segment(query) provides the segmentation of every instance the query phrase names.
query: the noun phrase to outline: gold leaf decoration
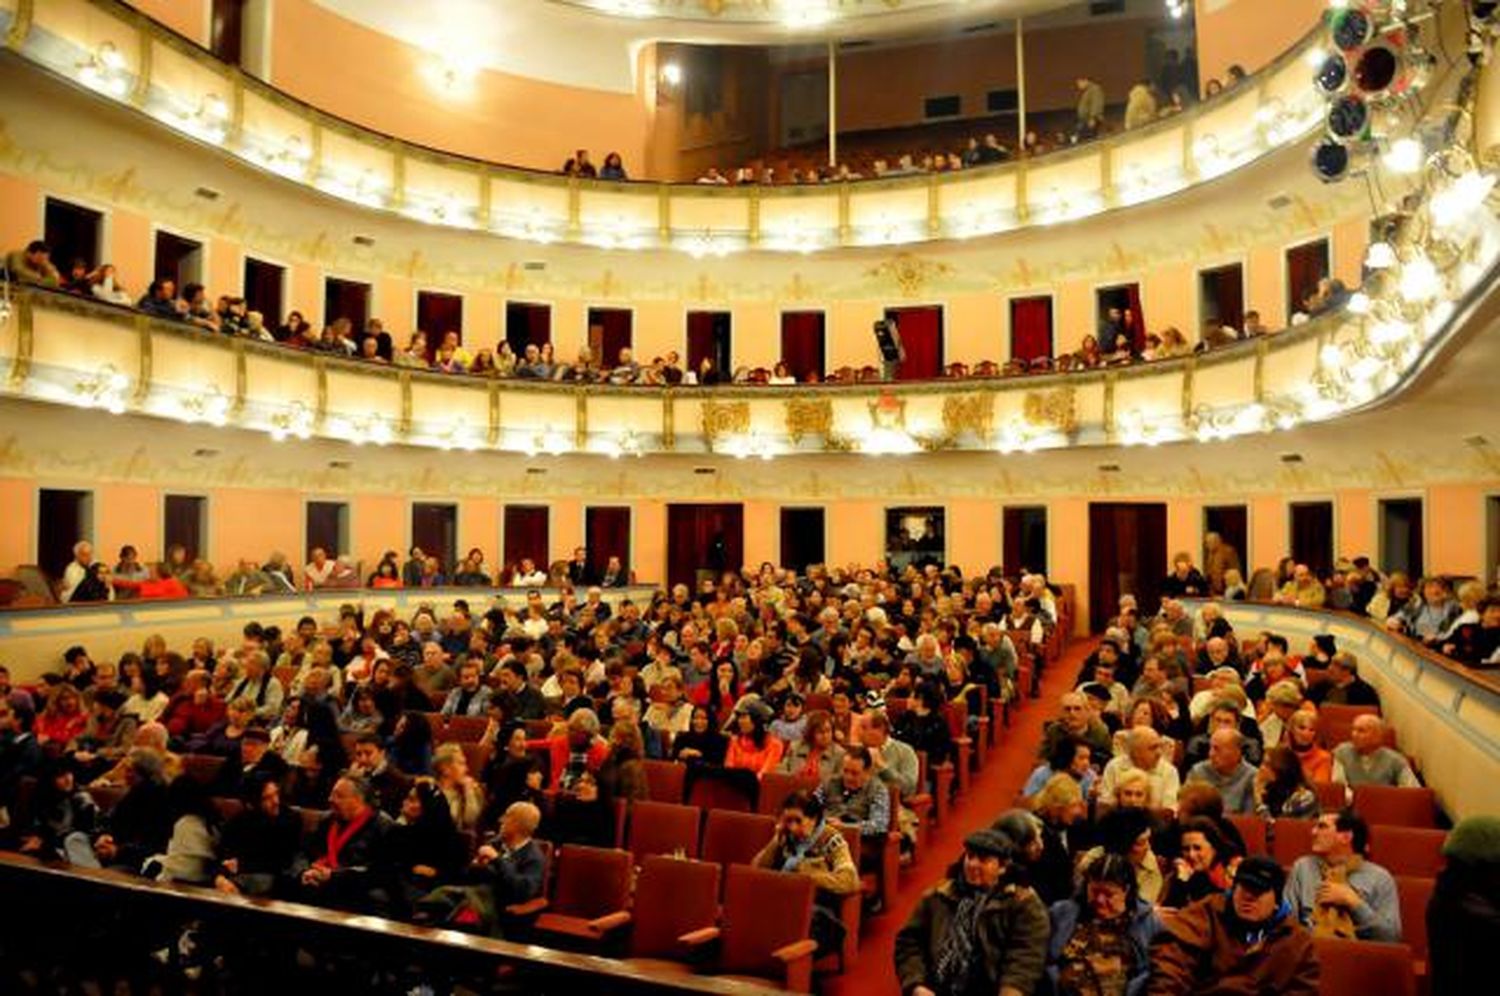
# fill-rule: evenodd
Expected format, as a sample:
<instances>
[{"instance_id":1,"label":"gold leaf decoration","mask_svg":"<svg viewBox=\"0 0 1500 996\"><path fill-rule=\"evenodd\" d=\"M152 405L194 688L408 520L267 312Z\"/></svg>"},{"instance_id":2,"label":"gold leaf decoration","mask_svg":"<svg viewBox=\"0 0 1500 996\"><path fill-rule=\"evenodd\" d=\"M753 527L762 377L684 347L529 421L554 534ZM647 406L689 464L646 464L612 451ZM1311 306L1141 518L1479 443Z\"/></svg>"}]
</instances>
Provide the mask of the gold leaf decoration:
<instances>
[{"instance_id":1,"label":"gold leaf decoration","mask_svg":"<svg viewBox=\"0 0 1500 996\"><path fill-rule=\"evenodd\" d=\"M1025 420L1032 425L1053 428L1065 433L1071 433L1077 429L1077 402L1075 388L1065 387L1048 392L1030 392L1025 396L1023 409Z\"/></svg>"},{"instance_id":2,"label":"gold leaf decoration","mask_svg":"<svg viewBox=\"0 0 1500 996\"><path fill-rule=\"evenodd\" d=\"M953 267L947 264L921 258L909 253L901 253L867 270L867 276L892 281L902 297L911 298L919 296L930 281L940 277L950 277L954 272Z\"/></svg>"},{"instance_id":3,"label":"gold leaf decoration","mask_svg":"<svg viewBox=\"0 0 1500 996\"><path fill-rule=\"evenodd\" d=\"M805 436L817 435L826 439L832 434L833 414L831 401L826 399L792 399L785 402L785 425L789 439L794 443L800 443Z\"/></svg>"},{"instance_id":4,"label":"gold leaf decoration","mask_svg":"<svg viewBox=\"0 0 1500 996\"><path fill-rule=\"evenodd\" d=\"M897 397L887 390L881 392L877 399L869 403L870 416L872 425L878 429L905 430L906 399Z\"/></svg>"},{"instance_id":5,"label":"gold leaf decoration","mask_svg":"<svg viewBox=\"0 0 1500 996\"><path fill-rule=\"evenodd\" d=\"M702 434L709 449L712 450L718 440L725 436L743 434L749 431L750 415L749 403L745 401L727 402L705 401L701 407L701 424Z\"/></svg>"},{"instance_id":6,"label":"gold leaf decoration","mask_svg":"<svg viewBox=\"0 0 1500 996\"><path fill-rule=\"evenodd\" d=\"M944 438L947 443L956 442L966 431L979 440L987 440L992 433L994 418L994 395L989 393L974 393L947 397L944 402L943 411Z\"/></svg>"}]
</instances>

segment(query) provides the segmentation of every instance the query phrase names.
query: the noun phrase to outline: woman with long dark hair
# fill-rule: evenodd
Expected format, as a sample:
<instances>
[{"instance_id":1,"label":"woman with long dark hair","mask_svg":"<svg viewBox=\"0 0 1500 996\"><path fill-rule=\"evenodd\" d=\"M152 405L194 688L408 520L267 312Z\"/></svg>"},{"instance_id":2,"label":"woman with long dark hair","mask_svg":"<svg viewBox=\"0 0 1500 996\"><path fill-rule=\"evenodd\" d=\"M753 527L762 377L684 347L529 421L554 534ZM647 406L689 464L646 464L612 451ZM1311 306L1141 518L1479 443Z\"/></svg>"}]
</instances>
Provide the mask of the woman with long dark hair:
<instances>
[{"instance_id":1,"label":"woman with long dark hair","mask_svg":"<svg viewBox=\"0 0 1500 996\"><path fill-rule=\"evenodd\" d=\"M1149 947L1153 937L1162 929L1162 922L1151 904L1138 896L1135 872L1127 858L1108 852L1085 868L1075 897L1053 904L1050 911L1052 929L1045 973L1055 996L1099 996L1108 992L1133 996L1144 991L1150 972Z\"/></svg>"},{"instance_id":2,"label":"woman with long dark hair","mask_svg":"<svg viewBox=\"0 0 1500 996\"><path fill-rule=\"evenodd\" d=\"M779 739L770 735L768 728L769 706L752 698L734 712L735 733L730 742L725 761L725 768L752 771L758 780L780 763L785 746Z\"/></svg>"},{"instance_id":3,"label":"woman with long dark hair","mask_svg":"<svg viewBox=\"0 0 1500 996\"><path fill-rule=\"evenodd\" d=\"M1226 863L1230 853L1217 826L1209 819L1194 817L1182 824L1178 832L1180 856L1176 860L1175 874L1171 875L1160 905L1167 908L1178 909L1213 894L1225 891L1231 885L1231 877Z\"/></svg>"},{"instance_id":4,"label":"woman with long dark hair","mask_svg":"<svg viewBox=\"0 0 1500 996\"><path fill-rule=\"evenodd\" d=\"M421 896L455 880L466 864L467 850L464 840L453 820L447 798L433 779L419 778L403 800L399 818L391 833L389 852L396 875L398 909L405 911Z\"/></svg>"},{"instance_id":5,"label":"woman with long dark hair","mask_svg":"<svg viewBox=\"0 0 1500 996\"><path fill-rule=\"evenodd\" d=\"M672 758L688 764L722 765L729 746L728 739L714 722L709 706L694 706L688 731L674 736L672 743Z\"/></svg>"},{"instance_id":6,"label":"woman with long dark hair","mask_svg":"<svg viewBox=\"0 0 1500 996\"><path fill-rule=\"evenodd\" d=\"M1254 786L1257 800L1256 814L1272 818L1288 818L1303 819L1316 818L1320 810L1319 800L1315 791L1307 781L1299 755L1290 746L1278 746L1269 750L1257 774Z\"/></svg>"},{"instance_id":7,"label":"woman with long dark hair","mask_svg":"<svg viewBox=\"0 0 1500 996\"><path fill-rule=\"evenodd\" d=\"M714 728L722 728L728 720L743 691L737 666L732 659L723 659L716 663L713 676L707 681L700 683L692 694L692 700L695 705L707 707Z\"/></svg>"}]
</instances>

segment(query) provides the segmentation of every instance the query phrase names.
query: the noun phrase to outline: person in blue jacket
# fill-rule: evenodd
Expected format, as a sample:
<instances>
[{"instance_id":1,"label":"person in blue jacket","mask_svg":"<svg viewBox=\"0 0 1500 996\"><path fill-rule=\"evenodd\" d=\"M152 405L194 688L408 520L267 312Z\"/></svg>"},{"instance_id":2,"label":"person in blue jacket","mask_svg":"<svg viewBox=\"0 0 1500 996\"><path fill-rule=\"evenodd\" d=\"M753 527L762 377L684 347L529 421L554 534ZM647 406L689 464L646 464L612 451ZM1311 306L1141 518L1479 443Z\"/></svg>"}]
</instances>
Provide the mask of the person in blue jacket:
<instances>
[{"instance_id":1,"label":"person in blue jacket","mask_svg":"<svg viewBox=\"0 0 1500 996\"><path fill-rule=\"evenodd\" d=\"M1108 852L1090 864L1083 873L1076 896L1053 904L1050 909L1052 931L1047 958L1044 991L1055 996L1081 996L1085 994L1120 993L1131 996L1144 992L1150 973L1149 946L1163 923L1152 905L1138 896L1135 871L1125 857Z\"/></svg>"}]
</instances>

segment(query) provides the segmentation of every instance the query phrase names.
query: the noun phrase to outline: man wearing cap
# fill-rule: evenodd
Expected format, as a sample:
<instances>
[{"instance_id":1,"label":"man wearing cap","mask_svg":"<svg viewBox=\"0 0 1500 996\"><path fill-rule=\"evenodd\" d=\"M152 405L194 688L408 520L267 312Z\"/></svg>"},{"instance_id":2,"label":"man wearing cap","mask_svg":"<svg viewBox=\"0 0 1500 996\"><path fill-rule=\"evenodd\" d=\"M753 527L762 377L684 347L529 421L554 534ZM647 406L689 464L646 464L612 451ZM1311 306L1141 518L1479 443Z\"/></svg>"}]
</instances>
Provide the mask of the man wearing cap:
<instances>
[{"instance_id":1,"label":"man wearing cap","mask_svg":"<svg viewBox=\"0 0 1500 996\"><path fill-rule=\"evenodd\" d=\"M940 994L1027 996L1035 991L1043 976L1050 925L1045 907L1032 889L1008 879L1015 848L1010 836L988 827L966 837L963 854L942 882L923 896L895 941L895 964L902 992L908 996L934 996Z\"/></svg>"},{"instance_id":2,"label":"man wearing cap","mask_svg":"<svg viewBox=\"0 0 1500 996\"><path fill-rule=\"evenodd\" d=\"M1297 922L1290 906L1280 897L1286 879L1280 867L1267 857L1250 857L1240 864L1231 890L1193 903L1165 922L1165 929L1156 936L1151 949L1151 975L1146 988L1146 996L1184 996L1197 992L1276 993L1280 996L1315 996L1318 992L1319 969L1311 934Z\"/></svg>"},{"instance_id":3,"label":"man wearing cap","mask_svg":"<svg viewBox=\"0 0 1500 996\"><path fill-rule=\"evenodd\" d=\"M239 798L245 789L259 777L274 782L286 789L291 769L282 755L269 749L270 734L263 726L251 725L238 739L238 755L226 759L214 781L214 795Z\"/></svg>"},{"instance_id":4,"label":"man wearing cap","mask_svg":"<svg viewBox=\"0 0 1500 996\"><path fill-rule=\"evenodd\" d=\"M1397 888L1394 879L1386 869L1365 859L1369 830L1363 819L1347 809L1337 813L1324 813L1314 822L1310 854L1302 856L1293 864L1285 888L1285 897L1301 923L1309 927L1314 936L1399 943L1402 931Z\"/></svg>"}]
</instances>

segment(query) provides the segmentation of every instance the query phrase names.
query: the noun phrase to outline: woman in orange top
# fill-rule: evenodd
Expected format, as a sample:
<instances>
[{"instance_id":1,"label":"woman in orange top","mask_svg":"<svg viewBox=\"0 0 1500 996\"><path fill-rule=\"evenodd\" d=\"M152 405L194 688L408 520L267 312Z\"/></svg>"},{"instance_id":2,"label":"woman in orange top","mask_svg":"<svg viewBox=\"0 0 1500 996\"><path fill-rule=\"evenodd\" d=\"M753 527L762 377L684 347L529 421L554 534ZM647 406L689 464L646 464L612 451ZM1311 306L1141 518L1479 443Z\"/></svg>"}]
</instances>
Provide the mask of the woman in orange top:
<instances>
[{"instance_id":1,"label":"woman in orange top","mask_svg":"<svg viewBox=\"0 0 1500 996\"><path fill-rule=\"evenodd\" d=\"M784 745L780 739L771 735L767 729L770 713L769 707L756 699L741 705L736 711L734 718L736 733L731 742L726 756L725 767L729 769L745 769L753 772L758 780L768 771L775 770L783 755Z\"/></svg>"},{"instance_id":2,"label":"woman in orange top","mask_svg":"<svg viewBox=\"0 0 1500 996\"><path fill-rule=\"evenodd\" d=\"M1302 710L1294 713L1288 721L1288 742L1300 762L1305 777L1309 783L1317 784L1322 783L1345 782L1344 772L1330 751L1319 746L1317 742L1318 718L1316 712Z\"/></svg>"}]
</instances>

